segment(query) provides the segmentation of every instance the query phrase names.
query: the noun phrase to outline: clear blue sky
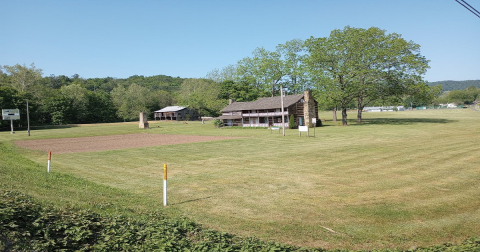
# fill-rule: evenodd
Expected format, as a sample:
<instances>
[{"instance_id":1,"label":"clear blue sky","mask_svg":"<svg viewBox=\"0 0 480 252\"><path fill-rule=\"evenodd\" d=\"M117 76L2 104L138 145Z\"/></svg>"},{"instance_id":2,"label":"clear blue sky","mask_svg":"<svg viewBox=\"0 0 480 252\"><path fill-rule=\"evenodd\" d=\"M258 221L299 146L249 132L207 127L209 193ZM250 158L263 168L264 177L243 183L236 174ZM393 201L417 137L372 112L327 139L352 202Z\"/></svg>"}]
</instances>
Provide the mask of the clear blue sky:
<instances>
[{"instance_id":1,"label":"clear blue sky","mask_svg":"<svg viewBox=\"0 0 480 252\"><path fill-rule=\"evenodd\" d=\"M293 39L306 39L310 37L327 37L332 29L342 29L346 26L361 28L378 27L390 33L399 33L405 38L421 45L421 54L431 61L430 68L424 77L428 81L480 79L480 19L453 0L260 0L102 0L20 0L16 1L0 0L0 65L29 64L33 62L37 68L42 68L45 76L79 74L82 78L108 77L126 78L132 75L152 76L161 74L175 77L190 78L199 78L216 68L220 69L252 54L253 50L259 46L273 51L277 45ZM480 0L465 0L471 5L480 11Z\"/></svg>"}]
</instances>

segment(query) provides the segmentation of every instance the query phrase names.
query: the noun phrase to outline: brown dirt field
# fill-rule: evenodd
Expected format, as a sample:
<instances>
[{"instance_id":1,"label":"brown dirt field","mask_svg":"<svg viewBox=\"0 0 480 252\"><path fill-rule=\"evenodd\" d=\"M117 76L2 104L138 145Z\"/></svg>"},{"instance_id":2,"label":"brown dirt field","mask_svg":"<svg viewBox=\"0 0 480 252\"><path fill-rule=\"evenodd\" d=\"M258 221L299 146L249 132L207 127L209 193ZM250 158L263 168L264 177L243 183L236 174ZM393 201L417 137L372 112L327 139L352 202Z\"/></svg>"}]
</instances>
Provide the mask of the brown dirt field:
<instances>
[{"instance_id":1,"label":"brown dirt field","mask_svg":"<svg viewBox=\"0 0 480 252\"><path fill-rule=\"evenodd\" d=\"M125 135L95 136L89 137L53 139L27 140L15 141L16 145L29 149L37 150L50 151L55 154L84 152L89 152L109 150L133 148L166 145L179 144L197 142L212 141L229 139L233 139L236 137L208 136L176 135L154 134L127 134Z\"/></svg>"}]
</instances>

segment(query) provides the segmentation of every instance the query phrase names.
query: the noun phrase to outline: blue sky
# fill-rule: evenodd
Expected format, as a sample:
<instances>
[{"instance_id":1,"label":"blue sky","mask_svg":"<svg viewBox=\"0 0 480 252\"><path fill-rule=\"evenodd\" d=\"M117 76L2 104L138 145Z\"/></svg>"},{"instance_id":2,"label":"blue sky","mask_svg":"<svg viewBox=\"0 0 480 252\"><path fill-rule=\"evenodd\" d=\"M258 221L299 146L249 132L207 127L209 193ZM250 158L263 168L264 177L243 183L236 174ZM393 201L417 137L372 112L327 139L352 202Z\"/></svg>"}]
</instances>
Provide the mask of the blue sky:
<instances>
[{"instance_id":1,"label":"blue sky","mask_svg":"<svg viewBox=\"0 0 480 252\"><path fill-rule=\"evenodd\" d=\"M378 27L390 33L399 33L405 38L421 45L421 54L431 61L430 68L424 78L429 81L480 79L480 19L453 0L252 0L150 0L129 1L119 0L41 0L0 0L0 22L2 26L0 40L0 65L29 64L34 62L37 68L41 68L45 76L79 74L82 78L108 77L125 78L134 75L152 76L160 74L185 78L199 78L216 68L220 69L252 55L253 50L259 46L273 51L277 45L293 39L306 39L310 37L327 37L333 29L342 29L346 26L361 28ZM465 0L471 5L480 11L480 0Z\"/></svg>"}]
</instances>

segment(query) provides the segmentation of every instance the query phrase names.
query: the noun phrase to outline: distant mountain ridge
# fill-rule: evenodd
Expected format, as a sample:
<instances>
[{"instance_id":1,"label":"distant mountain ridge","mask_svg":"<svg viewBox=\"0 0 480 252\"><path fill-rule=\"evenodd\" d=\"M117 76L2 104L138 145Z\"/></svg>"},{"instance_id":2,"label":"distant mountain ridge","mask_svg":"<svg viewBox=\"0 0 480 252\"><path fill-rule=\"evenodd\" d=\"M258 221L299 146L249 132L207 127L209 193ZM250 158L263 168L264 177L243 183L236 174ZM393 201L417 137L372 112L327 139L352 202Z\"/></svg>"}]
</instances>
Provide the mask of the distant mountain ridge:
<instances>
[{"instance_id":1,"label":"distant mountain ridge","mask_svg":"<svg viewBox=\"0 0 480 252\"><path fill-rule=\"evenodd\" d=\"M432 82L426 83L430 86L442 85L443 91L460 90L464 90L470 86L475 86L480 89L480 80L469 80L459 81L445 80L447 81L442 81Z\"/></svg>"}]
</instances>

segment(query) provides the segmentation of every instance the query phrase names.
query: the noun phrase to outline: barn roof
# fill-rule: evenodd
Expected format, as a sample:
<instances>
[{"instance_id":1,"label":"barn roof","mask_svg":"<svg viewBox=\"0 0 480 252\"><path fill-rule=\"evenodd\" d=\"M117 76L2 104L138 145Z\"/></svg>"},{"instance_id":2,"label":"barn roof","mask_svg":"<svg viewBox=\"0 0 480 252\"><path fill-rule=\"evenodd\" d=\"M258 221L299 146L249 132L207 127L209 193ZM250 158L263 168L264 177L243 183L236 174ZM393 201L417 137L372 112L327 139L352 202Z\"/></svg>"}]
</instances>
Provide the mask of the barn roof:
<instances>
[{"instance_id":1,"label":"barn roof","mask_svg":"<svg viewBox=\"0 0 480 252\"><path fill-rule=\"evenodd\" d=\"M280 95L275 97L267 97L259 98L258 100L250 102L234 102L230 104L221 111L223 112L237 111L246 110L270 109L281 108L281 99ZM298 94L294 95L288 95L284 97L284 107L288 107L294 104L304 97L304 94Z\"/></svg>"},{"instance_id":2,"label":"barn roof","mask_svg":"<svg viewBox=\"0 0 480 252\"><path fill-rule=\"evenodd\" d=\"M175 106L168 106L160 110L154 111L155 112L175 112L180 111L186 108L187 107Z\"/></svg>"}]
</instances>

